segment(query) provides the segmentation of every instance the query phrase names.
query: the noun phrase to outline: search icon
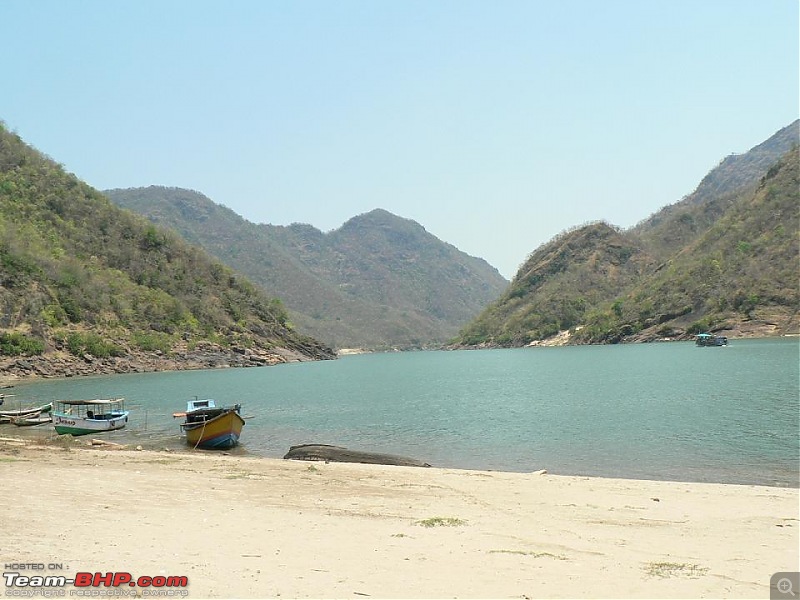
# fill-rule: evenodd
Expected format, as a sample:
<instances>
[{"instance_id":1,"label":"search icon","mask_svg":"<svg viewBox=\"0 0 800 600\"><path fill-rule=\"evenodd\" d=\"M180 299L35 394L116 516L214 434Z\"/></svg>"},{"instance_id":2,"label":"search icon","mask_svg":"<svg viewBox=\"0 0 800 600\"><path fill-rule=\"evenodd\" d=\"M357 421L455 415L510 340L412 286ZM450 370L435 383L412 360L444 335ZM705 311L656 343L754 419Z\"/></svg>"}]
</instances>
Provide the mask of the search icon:
<instances>
[{"instance_id":1,"label":"search icon","mask_svg":"<svg viewBox=\"0 0 800 600\"><path fill-rule=\"evenodd\" d=\"M787 600L791 598L796 600L800 600L799 595L795 590L800 590L800 572L792 571L774 572L770 578L769 596L771 600Z\"/></svg>"},{"instance_id":2,"label":"search icon","mask_svg":"<svg viewBox=\"0 0 800 600\"><path fill-rule=\"evenodd\" d=\"M777 588L780 593L791 595L792 597L796 597L796 595L793 591L793 585L792 581L788 578L784 577L777 581Z\"/></svg>"}]
</instances>

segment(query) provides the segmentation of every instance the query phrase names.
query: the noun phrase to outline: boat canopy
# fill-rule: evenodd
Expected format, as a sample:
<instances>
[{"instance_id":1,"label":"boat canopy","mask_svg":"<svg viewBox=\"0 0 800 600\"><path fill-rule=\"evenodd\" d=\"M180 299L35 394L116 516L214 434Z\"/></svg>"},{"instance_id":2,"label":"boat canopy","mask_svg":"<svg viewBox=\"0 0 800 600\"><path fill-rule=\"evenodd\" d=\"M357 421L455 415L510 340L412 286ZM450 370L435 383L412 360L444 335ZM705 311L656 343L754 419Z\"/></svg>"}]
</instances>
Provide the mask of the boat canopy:
<instances>
[{"instance_id":1,"label":"boat canopy","mask_svg":"<svg viewBox=\"0 0 800 600\"><path fill-rule=\"evenodd\" d=\"M211 399L205 399L203 400L195 399L187 402L187 412L203 409L211 409L216 408L215 400Z\"/></svg>"},{"instance_id":2,"label":"boat canopy","mask_svg":"<svg viewBox=\"0 0 800 600\"><path fill-rule=\"evenodd\" d=\"M68 406L95 405L100 405L105 406L113 404L117 404L125 400L123 398L111 398L107 399L78 400L60 400L56 402Z\"/></svg>"}]
</instances>

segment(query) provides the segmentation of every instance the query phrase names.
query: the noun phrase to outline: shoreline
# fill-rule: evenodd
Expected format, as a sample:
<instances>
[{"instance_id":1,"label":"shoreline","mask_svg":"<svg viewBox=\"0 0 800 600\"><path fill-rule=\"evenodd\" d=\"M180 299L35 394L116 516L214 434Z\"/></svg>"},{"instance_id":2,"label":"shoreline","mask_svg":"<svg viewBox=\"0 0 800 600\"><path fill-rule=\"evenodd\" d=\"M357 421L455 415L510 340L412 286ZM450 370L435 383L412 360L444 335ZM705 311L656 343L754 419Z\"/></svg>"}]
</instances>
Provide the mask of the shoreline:
<instances>
[{"instance_id":1,"label":"shoreline","mask_svg":"<svg viewBox=\"0 0 800 600\"><path fill-rule=\"evenodd\" d=\"M244 455L87 448L81 440L43 445L4 436L0 440L0 517L7 523L20 523L21 514L36 517L4 530L3 561L63 565L64 572L129 572L136 576L187 576L189 597L285 598L374 597L383 598L498 597L768 597L770 576L777 571L798 571L798 489L747 485L616 479L525 473L292 461Z\"/></svg>"},{"instance_id":2,"label":"shoreline","mask_svg":"<svg viewBox=\"0 0 800 600\"><path fill-rule=\"evenodd\" d=\"M118 374L237 368L253 368L297 362L310 362L371 353L376 351L360 348L343 348L324 358L311 358L288 348L274 348L270 351L252 351L247 349L238 351L224 350L217 345L209 344L207 348L196 351L169 355L157 352L141 352L131 353L122 357L98 358L87 355L79 357L60 351L32 357L0 357L0 390L13 388L15 384L43 380ZM739 335L733 340L772 339L800 337L800 333L774 333L770 335L763 331L753 332L735 330ZM584 345L563 343L565 331L551 338L531 343L518 348L527 348L572 345ZM466 350L499 349L504 347L491 344L475 346L442 346L428 351L439 350L443 351ZM669 343L685 343L688 339L654 339L631 341L624 344ZM421 350L406 350L413 353Z\"/></svg>"},{"instance_id":3,"label":"shoreline","mask_svg":"<svg viewBox=\"0 0 800 600\"><path fill-rule=\"evenodd\" d=\"M92 446L90 440L97 440L96 450L106 442L109 449L193 456L212 455L226 455L257 460L284 460L282 456L294 446L312 443L308 442L287 445L283 450L273 454L265 454L248 448L246 444L239 444L235 448L222 451L189 448L183 439L176 434L157 440L128 439L117 437L107 443L100 432L95 438L89 435L74 438L54 433L51 423L35 427L18 427L0 424L0 443L9 442L36 446L61 448L67 438L72 449ZM796 475L791 481L785 478L729 479L693 478L689 476L660 477L655 474L648 476L620 473L560 472L544 464L538 467L524 470L520 469L487 468L473 465L434 463L429 468L456 471L473 471L491 473L502 473L523 475L540 473L554 476L629 481L646 481L683 484L756 486L772 489L787 489L800 490L800 480ZM402 455L398 458L423 461L417 456ZM311 464L325 461L295 460L291 461ZM345 448L358 453L359 448ZM125 433L124 429L113 433Z\"/></svg>"},{"instance_id":4,"label":"shoreline","mask_svg":"<svg viewBox=\"0 0 800 600\"><path fill-rule=\"evenodd\" d=\"M224 349L217 344L204 344L201 348L191 351L166 354L159 352L132 352L120 357L97 358L87 354L79 357L63 351L59 351L33 356L14 357L0 356L0 389L10 389L17 383L45 380L120 374L237 368L251 368L298 362L336 359L335 354L323 357L312 358L292 349L276 347L269 351L246 349Z\"/></svg>"}]
</instances>

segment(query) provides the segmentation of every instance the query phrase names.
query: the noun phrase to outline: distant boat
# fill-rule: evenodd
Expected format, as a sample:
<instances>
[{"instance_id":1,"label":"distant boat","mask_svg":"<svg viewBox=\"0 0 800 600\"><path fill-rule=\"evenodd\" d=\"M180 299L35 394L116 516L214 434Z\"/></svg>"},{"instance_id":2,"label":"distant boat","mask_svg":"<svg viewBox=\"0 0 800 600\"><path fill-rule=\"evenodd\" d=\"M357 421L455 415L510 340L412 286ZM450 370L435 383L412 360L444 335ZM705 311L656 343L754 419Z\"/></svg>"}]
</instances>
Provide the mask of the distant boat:
<instances>
[{"instance_id":1,"label":"distant boat","mask_svg":"<svg viewBox=\"0 0 800 600\"><path fill-rule=\"evenodd\" d=\"M113 398L111 399L76 400L56 401L56 406L53 412L53 420L55 431L59 434L69 434L77 436L121 429L127 424L129 413L124 407L124 398Z\"/></svg>"},{"instance_id":2,"label":"distant boat","mask_svg":"<svg viewBox=\"0 0 800 600\"><path fill-rule=\"evenodd\" d=\"M727 346L728 342L727 337L723 336L719 336L708 333L701 333L696 336L696 346L708 347L721 346Z\"/></svg>"},{"instance_id":3,"label":"distant boat","mask_svg":"<svg viewBox=\"0 0 800 600\"><path fill-rule=\"evenodd\" d=\"M7 410L0 410L0 423L9 423L14 418L18 417L31 416L43 413L49 413L53 407L53 403L49 403L36 407L22 408L14 410L9 409Z\"/></svg>"},{"instance_id":4,"label":"distant boat","mask_svg":"<svg viewBox=\"0 0 800 600\"><path fill-rule=\"evenodd\" d=\"M174 413L173 417L186 417L180 428L186 433L186 443L194 448L215 449L227 449L237 446L245 421L240 415L241 405L237 404L231 407L217 407L213 399L202 400L197 399L188 401L186 413Z\"/></svg>"}]
</instances>

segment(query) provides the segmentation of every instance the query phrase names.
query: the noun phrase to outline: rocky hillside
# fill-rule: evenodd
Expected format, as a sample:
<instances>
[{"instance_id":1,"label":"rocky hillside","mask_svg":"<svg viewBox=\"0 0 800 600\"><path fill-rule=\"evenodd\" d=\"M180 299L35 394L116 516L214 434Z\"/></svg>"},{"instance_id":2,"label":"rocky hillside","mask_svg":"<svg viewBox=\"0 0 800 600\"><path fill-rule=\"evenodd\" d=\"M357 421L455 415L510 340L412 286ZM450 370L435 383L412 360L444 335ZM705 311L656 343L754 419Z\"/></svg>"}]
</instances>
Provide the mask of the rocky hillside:
<instances>
[{"instance_id":1,"label":"rocky hillside","mask_svg":"<svg viewBox=\"0 0 800 600\"><path fill-rule=\"evenodd\" d=\"M114 203L148 217L152 222L172 228L191 243L197 244L283 301L297 327L338 348L417 348L441 344L454 336L463 325L500 294L508 282L485 261L467 255L427 232L420 224L379 209L352 218L335 231L324 233L310 225L294 224L287 227L252 223L199 193L177 188L152 187L105 191Z\"/></svg>"},{"instance_id":2,"label":"rocky hillside","mask_svg":"<svg viewBox=\"0 0 800 600\"><path fill-rule=\"evenodd\" d=\"M518 346L541 340L582 324L591 310L615 295L617 291L633 285L652 265L652 259L642 250L640 242L630 235L604 222L587 225L560 235L531 254L503 295L462 331L460 343L468 346L486 344L504 346Z\"/></svg>"},{"instance_id":3,"label":"rocky hillside","mask_svg":"<svg viewBox=\"0 0 800 600\"><path fill-rule=\"evenodd\" d=\"M773 165L796 146L800 140L800 121L795 121L749 151L743 154L732 154L726 157L704 177L695 190L680 201L664 208L633 228L632 232L637 235L653 254L665 260L701 235L711 226L740 198L754 192L761 179Z\"/></svg>"},{"instance_id":4,"label":"rocky hillside","mask_svg":"<svg viewBox=\"0 0 800 600\"><path fill-rule=\"evenodd\" d=\"M5 373L49 375L225 365L249 365L333 357L330 349L292 329L283 306L238 274L174 234L120 208L0 125L0 357Z\"/></svg>"},{"instance_id":5,"label":"rocky hillside","mask_svg":"<svg viewBox=\"0 0 800 600\"><path fill-rule=\"evenodd\" d=\"M666 208L628 232L603 223L591 224L566 233L537 249L524 264L502 297L462 330L457 346L517 346L540 343L561 332L559 343L610 343L664 339L685 339L702 330L725 331L732 335L770 335L798 332L798 224L800 220L800 186L797 179L798 149L798 121L746 154L727 158L702 181L695 192L676 204Z\"/></svg>"},{"instance_id":6,"label":"rocky hillside","mask_svg":"<svg viewBox=\"0 0 800 600\"><path fill-rule=\"evenodd\" d=\"M800 179L798 175L798 153L796 148L768 170L754 191L743 194L704 232L639 281L626 294L617 296L618 314L598 313L588 320L587 326L578 337L590 341L624 339L631 336L635 339L645 339L683 337L704 331L723 331L732 336L799 333L800 292L798 288L800 203Z\"/></svg>"}]
</instances>

